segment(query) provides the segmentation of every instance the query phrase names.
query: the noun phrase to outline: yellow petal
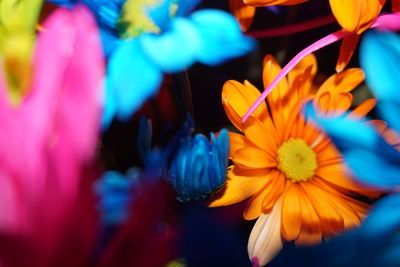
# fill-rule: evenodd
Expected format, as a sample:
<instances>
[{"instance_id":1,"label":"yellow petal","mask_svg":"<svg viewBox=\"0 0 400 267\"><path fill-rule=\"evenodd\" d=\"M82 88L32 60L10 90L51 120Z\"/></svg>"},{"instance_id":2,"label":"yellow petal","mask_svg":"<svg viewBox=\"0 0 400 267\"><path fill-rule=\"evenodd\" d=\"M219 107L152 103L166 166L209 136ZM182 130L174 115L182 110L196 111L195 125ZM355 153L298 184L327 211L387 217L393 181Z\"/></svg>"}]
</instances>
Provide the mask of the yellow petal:
<instances>
[{"instance_id":1,"label":"yellow petal","mask_svg":"<svg viewBox=\"0 0 400 267\"><path fill-rule=\"evenodd\" d=\"M343 71L348 64L358 44L360 37L361 36L357 34L353 34L343 39L343 40L340 47L340 51L338 59L336 66L336 71L339 72Z\"/></svg>"},{"instance_id":2,"label":"yellow petal","mask_svg":"<svg viewBox=\"0 0 400 267\"><path fill-rule=\"evenodd\" d=\"M242 176L236 175L232 169L228 171L226 183L219 193L214 197L212 201L209 205L211 207L225 206L237 203L245 199L250 197L255 194L259 191L268 183L267 171L264 176Z\"/></svg>"},{"instance_id":3,"label":"yellow petal","mask_svg":"<svg viewBox=\"0 0 400 267\"><path fill-rule=\"evenodd\" d=\"M253 18L255 14L255 7L250 6L243 3L243 0L229 0L229 7L231 11L238 21L242 30L243 31L247 31L250 27L253 21Z\"/></svg>"},{"instance_id":4,"label":"yellow petal","mask_svg":"<svg viewBox=\"0 0 400 267\"><path fill-rule=\"evenodd\" d=\"M282 200L280 197L276 202L270 214L261 214L254 226L251 232L248 243L248 254L251 261L255 256L258 260L260 266L264 266L269 262L276 256L283 246L283 241L281 235L281 220Z\"/></svg>"}]
</instances>

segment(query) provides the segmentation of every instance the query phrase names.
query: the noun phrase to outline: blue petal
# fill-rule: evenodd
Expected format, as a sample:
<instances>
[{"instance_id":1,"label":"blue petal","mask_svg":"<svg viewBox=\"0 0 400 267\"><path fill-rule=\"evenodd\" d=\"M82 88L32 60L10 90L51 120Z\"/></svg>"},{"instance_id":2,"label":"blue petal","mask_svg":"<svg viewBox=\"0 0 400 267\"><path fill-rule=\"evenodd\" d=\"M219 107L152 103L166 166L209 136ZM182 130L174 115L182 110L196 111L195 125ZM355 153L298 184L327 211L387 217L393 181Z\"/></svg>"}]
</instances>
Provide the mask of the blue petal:
<instances>
[{"instance_id":1,"label":"blue petal","mask_svg":"<svg viewBox=\"0 0 400 267\"><path fill-rule=\"evenodd\" d=\"M113 90L112 86L109 81L110 80L106 78L106 85L104 89L105 91L104 95L105 99L104 104L104 109L102 117L102 129L103 131L107 129L108 129L114 118L117 110L117 99Z\"/></svg>"},{"instance_id":2,"label":"blue petal","mask_svg":"<svg viewBox=\"0 0 400 267\"><path fill-rule=\"evenodd\" d=\"M368 31L364 36L360 48L360 62L362 67L366 74L366 80L374 94L379 100L390 100L397 96L400 80L400 38L396 33L384 32Z\"/></svg>"},{"instance_id":3,"label":"blue petal","mask_svg":"<svg viewBox=\"0 0 400 267\"><path fill-rule=\"evenodd\" d=\"M393 187L400 185L400 169L399 165L393 164L389 161L389 158L381 157L377 155L366 150L353 149L342 153L347 163L354 173L354 175L359 181L363 183L388 189L393 189Z\"/></svg>"},{"instance_id":4,"label":"blue petal","mask_svg":"<svg viewBox=\"0 0 400 267\"><path fill-rule=\"evenodd\" d=\"M379 100L378 105L379 109L383 116L390 126L400 132L400 119L398 115L400 110L400 101L398 98L398 89L400 82L400 36L394 33L370 31L371 32L366 33L361 44L360 57L360 62L362 67L366 73L366 80L373 93Z\"/></svg>"},{"instance_id":5,"label":"blue petal","mask_svg":"<svg viewBox=\"0 0 400 267\"><path fill-rule=\"evenodd\" d=\"M60 6L69 7L69 8L73 6L77 1L78 0L46 0L46 1L54 4Z\"/></svg>"},{"instance_id":6,"label":"blue petal","mask_svg":"<svg viewBox=\"0 0 400 267\"><path fill-rule=\"evenodd\" d=\"M191 22L182 18L174 19L170 30L161 35L146 34L139 38L145 52L147 56L153 60L157 64L159 68L166 72L173 72L182 71L194 63L195 58L195 54L200 44L197 31L196 30Z\"/></svg>"},{"instance_id":7,"label":"blue petal","mask_svg":"<svg viewBox=\"0 0 400 267\"><path fill-rule=\"evenodd\" d=\"M396 100L399 96L393 95L391 100L381 99L379 99L378 105L378 109L381 114L382 115L386 122L388 122L388 126L394 129L398 132L400 132L400 102Z\"/></svg>"},{"instance_id":8,"label":"blue petal","mask_svg":"<svg viewBox=\"0 0 400 267\"><path fill-rule=\"evenodd\" d=\"M253 39L243 36L238 23L232 15L222 11L209 9L211 10L203 10L195 12L191 15L191 21L195 24L200 36L201 44L196 55L199 62L213 66L217 65L229 59L240 56L250 52L255 47L255 43Z\"/></svg>"},{"instance_id":9,"label":"blue petal","mask_svg":"<svg viewBox=\"0 0 400 267\"><path fill-rule=\"evenodd\" d=\"M386 233L391 232L400 225L400 212L398 212L400 208L400 194L396 194L384 198L375 204L373 209L370 214L365 221L364 225L362 229L365 235L377 237Z\"/></svg>"},{"instance_id":10,"label":"blue petal","mask_svg":"<svg viewBox=\"0 0 400 267\"><path fill-rule=\"evenodd\" d=\"M113 52L113 51L117 49L117 47L124 42L120 39L118 37L115 32L105 29L100 28L100 35L102 40L103 50L106 57L107 58L109 58Z\"/></svg>"},{"instance_id":11,"label":"blue petal","mask_svg":"<svg viewBox=\"0 0 400 267\"><path fill-rule=\"evenodd\" d=\"M158 68L143 54L142 49L137 39L131 39L131 40L123 42L116 50L111 57L108 66L108 77L117 100L117 115L119 119L124 120L128 119L147 99L156 93L160 85L162 77L162 74Z\"/></svg>"}]
</instances>

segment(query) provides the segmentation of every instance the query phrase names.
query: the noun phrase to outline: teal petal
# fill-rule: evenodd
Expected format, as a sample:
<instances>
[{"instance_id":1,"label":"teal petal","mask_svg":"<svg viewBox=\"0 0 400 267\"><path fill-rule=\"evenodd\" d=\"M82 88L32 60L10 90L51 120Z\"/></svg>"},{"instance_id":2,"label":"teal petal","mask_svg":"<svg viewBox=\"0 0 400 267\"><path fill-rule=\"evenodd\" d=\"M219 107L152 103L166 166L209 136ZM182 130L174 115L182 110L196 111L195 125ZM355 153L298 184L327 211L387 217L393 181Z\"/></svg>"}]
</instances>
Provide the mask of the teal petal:
<instances>
[{"instance_id":1,"label":"teal petal","mask_svg":"<svg viewBox=\"0 0 400 267\"><path fill-rule=\"evenodd\" d=\"M162 80L162 74L158 68L143 54L141 45L136 39L132 39L122 43L111 56L108 66L108 79L116 97L117 105L117 115L120 120L126 120L137 110L138 110L145 101L156 93Z\"/></svg>"}]
</instances>

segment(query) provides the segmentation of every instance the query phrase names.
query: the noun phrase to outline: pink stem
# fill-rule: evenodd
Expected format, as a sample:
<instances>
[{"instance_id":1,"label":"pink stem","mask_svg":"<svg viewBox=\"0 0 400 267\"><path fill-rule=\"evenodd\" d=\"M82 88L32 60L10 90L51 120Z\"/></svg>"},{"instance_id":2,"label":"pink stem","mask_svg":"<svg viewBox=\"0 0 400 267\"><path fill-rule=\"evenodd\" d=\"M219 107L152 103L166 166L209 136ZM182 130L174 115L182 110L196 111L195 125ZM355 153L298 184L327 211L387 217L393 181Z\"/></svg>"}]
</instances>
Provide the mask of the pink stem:
<instances>
[{"instance_id":1,"label":"pink stem","mask_svg":"<svg viewBox=\"0 0 400 267\"><path fill-rule=\"evenodd\" d=\"M340 30L325 37L312 44L304 49L293 58L280 72L267 88L263 92L253 104L242 118L242 123L244 123L248 118L258 107L265 99L275 86L306 56L326 46L344 38L352 34L351 32L347 32ZM376 21L370 28L378 28L378 30L400 30L400 14L394 13L395 14L384 15L380 16Z\"/></svg>"},{"instance_id":2,"label":"pink stem","mask_svg":"<svg viewBox=\"0 0 400 267\"><path fill-rule=\"evenodd\" d=\"M336 21L333 15L326 16L307 21L276 28L264 30L250 32L245 35L255 38L263 38L283 36L301 32L305 31L326 25Z\"/></svg>"}]
</instances>

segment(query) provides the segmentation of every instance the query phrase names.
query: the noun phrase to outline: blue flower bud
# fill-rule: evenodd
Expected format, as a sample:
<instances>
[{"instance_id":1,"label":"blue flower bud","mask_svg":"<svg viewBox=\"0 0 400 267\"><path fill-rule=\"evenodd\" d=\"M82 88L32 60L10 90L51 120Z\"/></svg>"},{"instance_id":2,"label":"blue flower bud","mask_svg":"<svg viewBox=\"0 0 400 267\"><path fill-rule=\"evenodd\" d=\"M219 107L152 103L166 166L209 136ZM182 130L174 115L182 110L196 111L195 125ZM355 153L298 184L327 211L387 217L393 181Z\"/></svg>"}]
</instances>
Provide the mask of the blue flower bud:
<instances>
[{"instance_id":1,"label":"blue flower bud","mask_svg":"<svg viewBox=\"0 0 400 267\"><path fill-rule=\"evenodd\" d=\"M177 193L177 200L184 201L205 199L208 195L221 187L225 183L229 151L229 138L227 130L223 129L217 138L211 133L211 143L204 135L198 134L193 137L186 137L181 139L178 150L172 160L167 179L171 182Z\"/></svg>"}]
</instances>

